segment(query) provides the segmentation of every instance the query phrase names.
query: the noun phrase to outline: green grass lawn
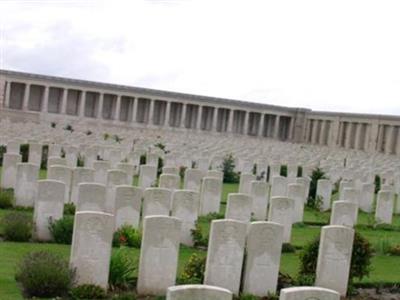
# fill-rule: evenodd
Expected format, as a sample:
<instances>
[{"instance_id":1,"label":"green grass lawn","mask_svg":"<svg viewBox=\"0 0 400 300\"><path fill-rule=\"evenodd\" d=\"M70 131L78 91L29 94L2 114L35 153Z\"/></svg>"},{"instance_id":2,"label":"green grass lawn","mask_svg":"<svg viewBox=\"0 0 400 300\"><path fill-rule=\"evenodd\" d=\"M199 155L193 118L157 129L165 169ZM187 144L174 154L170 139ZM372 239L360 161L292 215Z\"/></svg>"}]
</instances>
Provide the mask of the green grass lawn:
<instances>
[{"instance_id":1,"label":"green grass lawn","mask_svg":"<svg viewBox=\"0 0 400 300\"><path fill-rule=\"evenodd\" d=\"M70 246L66 245L62 245L41 243L24 243L0 242L0 299L23 299L19 288L14 278L16 267L18 263L29 251L46 250L57 253L68 259L70 251ZM292 227L292 244L297 247L302 247L320 235L321 226L329 223L330 212L326 212L322 213L306 208L304 214L304 224L297 224ZM392 283L400 282L400 257L381 255L375 255L372 260L372 266L370 276L363 278L361 282L366 283L393 282ZM356 230L369 240L373 246L377 246L381 241L386 241L392 245L400 244L400 216L394 216L393 220L394 230L374 229L366 226L372 224L373 216L360 212L358 222L362 226ZM299 257L301 250L297 250L296 253L283 253L281 259L281 272L288 274L295 278L299 269L300 261ZM206 255L205 251L197 250L185 247L181 247L179 259L178 274L182 271L184 265L192 254ZM238 184L224 184L222 196L221 212L225 213L227 194L238 192ZM203 233L208 235L211 223L201 218L200 223ZM131 257L138 262L139 256L139 249L129 249ZM10 210L4 210L0 209L0 221ZM46 178L46 171L41 170L39 175L41 179ZM132 184L137 185L139 177L135 176ZM32 215L32 211L24 211L25 214ZM3 229L0 222L0 237Z\"/></svg>"}]
</instances>

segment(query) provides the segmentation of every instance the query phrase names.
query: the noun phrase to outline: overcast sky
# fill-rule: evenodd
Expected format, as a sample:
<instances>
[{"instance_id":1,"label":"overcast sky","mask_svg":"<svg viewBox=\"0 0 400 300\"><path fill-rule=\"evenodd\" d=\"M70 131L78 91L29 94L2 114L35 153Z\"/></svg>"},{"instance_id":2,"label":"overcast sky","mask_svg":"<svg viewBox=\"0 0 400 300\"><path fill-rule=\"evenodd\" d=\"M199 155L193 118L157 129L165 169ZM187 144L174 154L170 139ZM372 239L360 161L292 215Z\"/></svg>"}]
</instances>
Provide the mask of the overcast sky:
<instances>
[{"instance_id":1,"label":"overcast sky","mask_svg":"<svg viewBox=\"0 0 400 300\"><path fill-rule=\"evenodd\" d=\"M400 1L337 0L251 1L198 0L96 1L36 1L0 0L1 52L0 68L113 83L290 106L297 106L320 110L400 114Z\"/></svg>"}]
</instances>

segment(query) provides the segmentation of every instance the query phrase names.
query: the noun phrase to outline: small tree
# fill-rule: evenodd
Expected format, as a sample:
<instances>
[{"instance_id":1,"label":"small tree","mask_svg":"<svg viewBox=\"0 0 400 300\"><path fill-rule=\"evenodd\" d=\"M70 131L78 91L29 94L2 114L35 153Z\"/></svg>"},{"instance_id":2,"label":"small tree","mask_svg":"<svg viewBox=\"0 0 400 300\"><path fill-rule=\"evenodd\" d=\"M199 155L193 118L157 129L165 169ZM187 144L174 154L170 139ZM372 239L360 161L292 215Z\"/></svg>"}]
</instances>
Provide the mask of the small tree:
<instances>
[{"instance_id":1,"label":"small tree","mask_svg":"<svg viewBox=\"0 0 400 300\"><path fill-rule=\"evenodd\" d=\"M319 179L327 179L327 178L324 171L323 170L319 168L315 168L312 172L310 186L307 204L309 207L316 208L317 206L317 196L316 198L317 183Z\"/></svg>"},{"instance_id":2,"label":"small tree","mask_svg":"<svg viewBox=\"0 0 400 300\"><path fill-rule=\"evenodd\" d=\"M228 154L228 155L224 157L221 167L222 170L224 174L223 178L223 182L226 183L238 183L239 181L239 174L234 171L235 167L235 165L234 158L232 154Z\"/></svg>"}]
</instances>

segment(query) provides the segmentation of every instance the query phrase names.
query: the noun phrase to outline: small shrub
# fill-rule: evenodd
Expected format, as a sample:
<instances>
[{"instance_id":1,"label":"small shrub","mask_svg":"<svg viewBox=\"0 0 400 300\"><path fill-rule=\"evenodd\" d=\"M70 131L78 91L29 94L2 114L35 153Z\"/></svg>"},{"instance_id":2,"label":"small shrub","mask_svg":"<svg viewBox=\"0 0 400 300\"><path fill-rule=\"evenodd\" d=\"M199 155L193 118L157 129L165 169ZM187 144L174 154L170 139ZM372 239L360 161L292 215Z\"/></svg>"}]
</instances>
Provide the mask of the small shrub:
<instances>
[{"instance_id":1,"label":"small shrub","mask_svg":"<svg viewBox=\"0 0 400 300\"><path fill-rule=\"evenodd\" d=\"M209 222L213 220L220 219L224 219L224 217L225 217L223 213L217 212L213 212L209 213L205 216L201 216L200 218L205 220Z\"/></svg>"},{"instance_id":2,"label":"small shrub","mask_svg":"<svg viewBox=\"0 0 400 300\"><path fill-rule=\"evenodd\" d=\"M358 278L360 281L365 276L369 276L372 254L372 248L370 243L366 239L356 232L354 237L352 254L350 271L349 280L349 287L351 287L354 278ZM307 283L314 278L317 264L319 245L320 239L319 237L307 244L304 249L300 256L300 267L299 278L300 278Z\"/></svg>"},{"instance_id":3,"label":"small shrub","mask_svg":"<svg viewBox=\"0 0 400 300\"><path fill-rule=\"evenodd\" d=\"M80 154L78 154L77 161L77 166L80 167L84 167L84 157Z\"/></svg>"},{"instance_id":4,"label":"small shrub","mask_svg":"<svg viewBox=\"0 0 400 300\"><path fill-rule=\"evenodd\" d=\"M141 155L139 160L139 164L142 165L146 164L146 155Z\"/></svg>"},{"instance_id":5,"label":"small shrub","mask_svg":"<svg viewBox=\"0 0 400 300\"><path fill-rule=\"evenodd\" d=\"M106 140L108 140L110 138L110 134L108 133L104 133L103 135L103 139Z\"/></svg>"},{"instance_id":6,"label":"small shrub","mask_svg":"<svg viewBox=\"0 0 400 300\"><path fill-rule=\"evenodd\" d=\"M4 165L3 164L3 158L5 152L6 154L6 146L4 145L0 145L0 166Z\"/></svg>"},{"instance_id":7,"label":"small shrub","mask_svg":"<svg viewBox=\"0 0 400 300\"><path fill-rule=\"evenodd\" d=\"M54 221L50 220L49 223L49 229L55 242L61 244L71 244L72 242L72 238L74 221L74 217L72 216L64 216L64 217L58 220Z\"/></svg>"},{"instance_id":8,"label":"small shrub","mask_svg":"<svg viewBox=\"0 0 400 300\"><path fill-rule=\"evenodd\" d=\"M230 155L225 156L222 163L221 168L224 174L223 178L223 182L226 183L238 183L240 179L240 178L239 174L234 171L235 169L235 163L234 158L232 154L228 154Z\"/></svg>"},{"instance_id":9,"label":"small shrub","mask_svg":"<svg viewBox=\"0 0 400 300\"><path fill-rule=\"evenodd\" d=\"M43 170L47 170L47 163L48 159L49 147L48 145L43 145L42 148L42 153L40 167Z\"/></svg>"},{"instance_id":10,"label":"small shrub","mask_svg":"<svg viewBox=\"0 0 400 300\"><path fill-rule=\"evenodd\" d=\"M141 242L141 232L137 229L130 225L123 225L114 233L113 240L113 246L115 247L126 246L136 248L140 248Z\"/></svg>"},{"instance_id":11,"label":"small shrub","mask_svg":"<svg viewBox=\"0 0 400 300\"><path fill-rule=\"evenodd\" d=\"M51 122L50 126L51 124L51 128L56 128L56 123L55 122Z\"/></svg>"},{"instance_id":12,"label":"small shrub","mask_svg":"<svg viewBox=\"0 0 400 300\"><path fill-rule=\"evenodd\" d=\"M208 245L208 237L203 235L201 228L198 222L195 223L195 228L193 229L191 229L191 235L194 243L194 247L207 247Z\"/></svg>"},{"instance_id":13,"label":"small shrub","mask_svg":"<svg viewBox=\"0 0 400 300\"><path fill-rule=\"evenodd\" d=\"M389 254L395 256L400 256L400 245L394 245L396 246L392 246L389 250Z\"/></svg>"},{"instance_id":14,"label":"small shrub","mask_svg":"<svg viewBox=\"0 0 400 300\"><path fill-rule=\"evenodd\" d=\"M64 130L68 131L73 132L74 130L72 126L73 125L67 124L64 128Z\"/></svg>"},{"instance_id":15,"label":"small shrub","mask_svg":"<svg viewBox=\"0 0 400 300\"><path fill-rule=\"evenodd\" d=\"M308 206L312 208L317 209L318 208L317 197L316 198L317 183L319 179L327 179L323 170L319 168L317 168L312 171L310 186L308 198L307 205Z\"/></svg>"},{"instance_id":16,"label":"small shrub","mask_svg":"<svg viewBox=\"0 0 400 300\"><path fill-rule=\"evenodd\" d=\"M134 285L136 280L134 276L134 272L136 271L137 267L137 263L132 260L124 248L120 248L112 254L110 262L109 277L109 285L112 290L119 289L126 289Z\"/></svg>"},{"instance_id":17,"label":"small shrub","mask_svg":"<svg viewBox=\"0 0 400 300\"><path fill-rule=\"evenodd\" d=\"M57 255L46 251L40 251L38 252L32 252L26 255L18 267L16 275L16 280L21 283L24 291L29 297L53 297L65 295L73 282L74 272L69 269L68 262Z\"/></svg>"},{"instance_id":18,"label":"small shrub","mask_svg":"<svg viewBox=\"0 0 400 300\"><path fill-rule=\"evenodd\" d=\"M76 208L75 204L71 202L72 203L65 203L64 206L64 215L75 215Z\"/></svg>"},{"instance_id":19,"label":"small shrub","mask_svg":"<svg viewBox=\"0 0 400 300\"><path fill-rule=\"evenodd\" d=\"M5 240L20 242L26 242L30 240L32 236L33 224L31 216L25 213L21 212L13 212L6 214L3 218L2 222L3 226L3 236Z\"/></svg>"},{"instance_id":20,"label":"small shrub","mask_svg":"<svg viewBox=\"0 0 400 300\"><path fill-rule=\"evenodd\" d=\"M86 135L92 135L93 132L91 130L87 130L86 133Z\"/></svg>"},{"instance_id":21,"label":"small shrub","mask_svg":"<svg viewBox=\"0 0 400 300\"><path fill-rule=\"evenodd\" d=\"M181 181L184 177L185 172L187 168L184 166L180 166L179 169L179 175L181 179Z\"/></svg>"},{"instance_id":22,"label":"small shrub","mask_svg":"<svg viewBox=\"0 0 400 300\"><path fill-rule=\"evenodd\" d=\"M392 244L390 240L386 235L385 237L381 238L374 244L374 249L376 254L383 255L389 254L390 251L392 247Z\"/></svg>"},{"instance_id":23,"label":"small shrub","mask_svg":"<svg viewBox=\"0 0 400 300\"><path fill-rule=\"evenodd\" d=\"M122 142L123 138L119 137L118 135L114 135L113 138L115 141L115 142L120 143Z\"/></svg>"},{"instance_id":24,"label":"small shrub","mask_svg":"<svg viewBox=\"0 0 400 300\"><path fill-rule=\"evenodd\" d=\"M287 165L281 165L280 172L280 176L288 177L287 176Z\"/></svg>"},{"instance_id":25,"label":"small shrub","mask_svg":"<svg viewBox=\"0 0 400 300\"><path fill-rule=\"evenodd\" d=\"M90 284L85 284L72 288L70 291L70 296L74 299L106 299L107 297L107 293L104 289L99 286L94 285Z\"/></svg>"},{"instance_id":26,"label":"small shrub","mask_svg":"<svg viewBox=\"0 0 400 300\"><path fill-rule=\"evenodd\" d=\"M9 190L0 190L0 209L7 209L12 207L14 202L14 199L13 192Z\"/></svg>"},{"instance_id":27,"label":"small shrub","mask_svg":"<svg viewBox=\"0 0 400 300\"><path fill-rule=\"evenodd\" d=\"M378 175L376 175L374 180L375 188L375 194L376 194L380 191L381 187L381 177Z\"/></svg>"},{"instance_id":28,"label":"small shrub","mask_svg":"<svg viewBox=\"0 0 400 300\"><path fill-rule=\"evenodd\" d=\"M20 147L20 153L22 157L21 160L21 162L28 162L29 152L29 144L21 144Z\"/></svg>"},{"instance_id":29,"label":"small shrub","mask_svg":"<svg viewBox=\"0 0 400 300\"><path fill-rule=\"evenodd\" d=\"M185 264L184 269L178 281L182 284L202 284L204 279L204 275L206 262L206 257L201 257L195 253L190 256L190 257L187 263Z\"/></svg>"},{"instance_id":30,"label":"small shrub","mask_svg":"<svg viewBox=\"0 0 400 300\"><path fill-rule=\"evenodd\" d=\"M281 289L290 287L295 285L295 281L290 275L283 273L279 272L278 279L278 281L277 290L281 290ZM270 299L274 299L276 298L272 298ZM274 297L276 296L271 296Z\"/></svg>"},{"instance_id":31,"label":"small shrub","mask_svg":"<svg viewBox=\"0 0 400 300\"><path fill-rule=\"evenodd\" d=\"M159 142L154 145L155 147L160 149L165 153L167 153L165 144L164 144L160 142Z\"/></svg>"},{"instance_id":32,"label":"small shrub","mask_svg":"<svg viewBox=\"0 0 400 300\"><path fill-rule=\"evenodd\" d=\"M288 243L283 243L282 246L282 253L293 253L297 250L296 249L292 244Z\"/></svg>"}]
</instances>

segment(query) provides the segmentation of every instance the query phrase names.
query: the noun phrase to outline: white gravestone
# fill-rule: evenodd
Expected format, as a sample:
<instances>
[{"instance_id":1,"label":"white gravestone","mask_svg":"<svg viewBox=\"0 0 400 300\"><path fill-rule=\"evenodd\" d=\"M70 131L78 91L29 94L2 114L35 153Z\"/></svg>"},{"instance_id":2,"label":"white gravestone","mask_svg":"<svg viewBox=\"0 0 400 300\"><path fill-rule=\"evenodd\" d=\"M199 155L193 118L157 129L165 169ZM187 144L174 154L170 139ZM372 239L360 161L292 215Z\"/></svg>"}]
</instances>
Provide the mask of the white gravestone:
<instances>
[{"instance_id":1,"label":"white gravestone","mask_svg":"<svg viewBox=\"0 0 400 300\"><path fill-rule=\"evenodd\" d=\"M111 165L109 161L95 161L94 163L93 161L94 177L94 182L106 185L107 183L107 171L111 169Z\"/></svg>"},{"instance_id":2,"label":"white gravestone","mask_svg":"<svg viewBox=\"0 0 400 300\"><path fill-rule=\"evenodd\" d=\"M81 167L77 167L75 168L74 168L72 173L71 194L71 201L75 204L77 203L78 199L78 185L81 183L87 183L94 182L94 169L87 168Z\"/></svg>"},{"instance_id":3,"label":"white gravestone","mask_svg":"<svg viewBox=\"0 0 400 300\"><path fill-rule=\"evenodd\" d=\"M284 232L283 243L290 243L291 237L291 233L293 221L294 205L294 200L286 197L272 197L270 201L270 205L268 217L268 221L278 223L284 226Z\"/></svg>"},{"instance_id":4,"label":"white gravestone","mask_svg":"<svg viewBox=\"0 0 400 300\"><path fill-rule=\"evenodd\" d=\"M255 180L256 180L256 176L250 173L243 173L240 175L239 192L239 193L248 194L252 193L251 192L251 182Z\"/></svg>"},{"instance_id":5,"label":"white gravestone","mask_svg":"<svg viewBox=\"0 0 400 300\"><path fill-rule=\"evenodd\" d=\"M130 225L136 228L140 227L139 226L140 218L141 200L143 195L143 192L141 188L128 185L120 185L115 187L115 228L117 229L124 225Z\"/></svg>"},{"instance_id":6,"label":"white gravestone","mask_svg":"<svg viewBox=\"0 0 400 300\"><path fill-rule=\"evenodd\" d=\"M259 220L261 221L266 220L267 214L267 209L269 201L269 197L270 187L268 183L267 182L259 181L252 181L251 184L251 193L250 193L252 197L252 213L255 220Z\"/></svg>"},{"instance_id":7,"label":"white gravestone","mask_svg":"<svg viewBox=\"0 0 400 300\"><path fill-rule=\"evenodd\" d=\"M392 220L394 205L393 199L392 192L388 191L382 191L382 190L378 192L377 199L375 215L375 218L376 222L381 224L383 223L387 224L391 224Z\"/></svg>"},{"instance_id":8,"label":"white gravestone","mask_svg":"<svg viewBox=\"0 0 400 300\"><path fill-rule=\"evenodd\" d=\"M294 201L293 223L303 222L304 208L304 186L300 184L289 184L288 187L288 198L293 199Z\"/></svg>"},{"instance_id":9,"label":"white gravestone","mask_svg":"<svg viewBox=\"0 0 400 300\"><path fill-rule=\"evenodd\" d=\"M176 175L168 174L161 174L159 180L159 187L161 188L165 188L173 190L176 190L180 188L180 176Z\"/></svg>"},{"instance_id":10,"label":"white gravestone","mask_svg":"<svg viewBox=\"0 0 400 300\"><path fill-rule=\"evenodd\" d=\"M230 219L245 222L250 222L251 217L252 203L252 196L247 194L236 193L232 193L228 195L227 205L225 215L225 219Z\"/></svg>"},{"instance_id":11,"label":"white gravestone","mask_svg":"<svg viewBox=\"0 0 400 300\"><path fill-rule=\"evenodd\" d=\"M320 198L322 202L321 203L321 208L320 206L321 211L326 211L330 209L331 205L332 183L327 179L320 179L317 181L317 185L316 196Z\"/></svg>"},{"instance_id":12,"label":"white gravestone","mask_svg":"<svg viewBox=\"0 0 400 300\"><path fill-rule=\"evenodd\" d=\"M201 185L200 200L200 215L206 215L210 213L218 213L220 209L220 205L222 193L222 188L223 188L221 180L213 177L204 177Z\"/></svg>"},{"instance_id":13,"label":"white gravestone","mask_svg":"<svg viewBox=\"0 0 400 300\"><path fill-rule=\"evenodd\" d=\"M96 183L80 183L78 186L78 198L76 211L90 211L103 212L107 212L106 199L106 188L104 185Z\"/></svg>"},{"instance_id":14,"label":"white gravestone","mask_svg":"<svg viewBox=\"0 0 400 300\"><path fill-rule=\"evenodd\" d=\"M65 189L64 202L67 203L70 201L71 182L72 180L72 169L68 167L60 165L54 165L50 167L48 167L47 178L50 179L60 181L64 183L65 185Z\"/></svg>"},{"instance_id":15,"label":"white gravestone","mask_svg":"<svg viewBox=\"0 0 400 300\"><path fill-rule=\"evenodd\" d=\"M187 285L173 286L168 288L167 293L166 300L232 300L233 294L229 290L213 286L207 285L198 284L196 285Z\"/></svg>"},{"instance_id":16,"label":"white gravestone","mask_svg":"<svg viewBox=\"0 0 400 300\"><path fill-rule=\"evenodd\" d=\"M340 300L340 294L335 291L328 289L317 287L293 287L289 288L285 288L280 291L280 296L279 300Z\"/></svg>"},{"instance_id":17,"label":"white gravestone","mask_svg":"<svg viewBox=\"0 0 400 300\"><path fill-rule=\"evenodd\" d=\"M197 169L187 169L185 170L184 183L184 189L188 190L192 190L198 192L200 191L201 183L203 176L204 175L202 171Z\"/></svg>"},{"instance_id":18,"label":"white gravestone","mask_svg":"<svg viewBox=\"0 0 400 300\"><path fill-rule=\"evenodd\" d=\"M16 178L17 176L17 181L15 189L15 200L17 206L29 207L33 207L37 191L38 186L37 182L39 173L39 166L34 164L28 163L17 163L17 171Z\"/></svg>"},{"instance_id":19,"label":"white gravestone","mask_svg":"<svg viewBox=\"0 0 400 300\"><path fill-rule=\"evenodd\" d=\"M335 201L333 203L331 216L330 225L340 225L352 227L358 222L355 218L357 215L357 210L358 208L356 204L348 201Z\"/></svg>"},{"instance_id":20,"label":"white gravestone","mask_svg":"<svg viewBox=\"0 0 400 300\"><path fill-rule=\"evenodd\" d=\"M172 197L172 193L169 189L159 188L148 188L144 191L143 208L143 214L142 212L143 217L154 215L161 215L168 216L170 213Z\"/></svg>"},{"instance_id":21,"label":"white gravestone","mask_svg":"<svg viewBox=\"0 0 400 300\"><path fill-rule=\"evenodd\" d=\"M287 182L287 178L282 176L276 176L272 178L271 185L271 197L286 197L287 195L287 187L288 183Z\"/></svg>"},{"instance_id":22,"label":"white gravestone","mask_svg":"<svg viewBox=\"0 0 400 300\"><path fill-rule=\"evenodd\" d=\"M1 171L1 188L8 189L10 188L15 189L15 187L17 180L17 164L21 163L22 156L20 154L8 153L8 152L3 155L3 165Z\"/></svg>"},{"instance_id":23,"label":"white gravestone","mask_svg":"<svg viewBox=\"0 0 400 300\"><path fill-rule=\"evenodd\" d=\"M140 168L139 177L139 181L138 186L142 188L143 189L151 187L156 183L157 177L157 169L155 166L145 165L141 165Z\"/></svg>"}]
</instances>

